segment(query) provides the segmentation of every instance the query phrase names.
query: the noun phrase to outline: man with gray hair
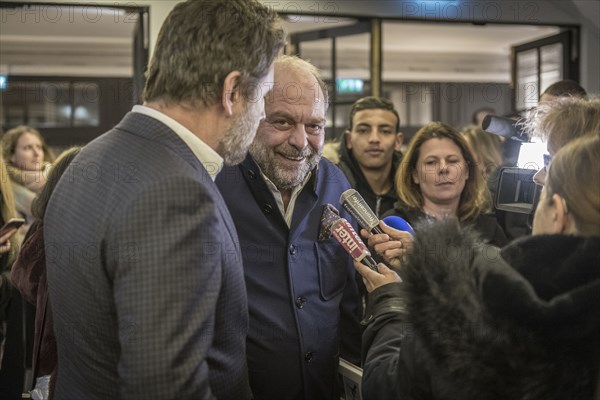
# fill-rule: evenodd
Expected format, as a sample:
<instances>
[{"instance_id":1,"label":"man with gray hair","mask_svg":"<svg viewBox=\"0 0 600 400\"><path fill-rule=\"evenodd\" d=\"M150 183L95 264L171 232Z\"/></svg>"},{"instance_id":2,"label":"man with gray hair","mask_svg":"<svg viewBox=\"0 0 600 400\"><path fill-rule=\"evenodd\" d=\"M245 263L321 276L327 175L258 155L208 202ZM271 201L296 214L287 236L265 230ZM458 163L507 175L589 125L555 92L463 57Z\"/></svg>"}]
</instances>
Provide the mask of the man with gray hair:
<instances>
[{"instance_id":1,"label":"man with gray hair","mask_svg":"<svg viewBox=\"0 0 600 400\"><path fill-rule=\"evenodd\" d=\"M163 24L148 71L143 106L135 106L116 127L84 147L54 191L47 210L44 229L49 287L58 347L57 399L251 399L245 354L248 324L247 303L238 237L232 219L213 180L223 165L233 165L242 161L264 114L263 94L270 90L273 78L272 62L284 44L285 36L275 13L254 0L189 0L176 5Z\"/></svg>"},{"instance_id":2,"label":"man with gray hair","mask_svg":"<svg viewBox=\"0 0 600 400\"><path fill-rule=\"evenodd\" d=\"M247 344L250 383L256 400L290 399L299 400L336 400L340 397L337 381L338 356L358 363L360 352L360 331L358 323L358 299L352 260L339 243L324 233L322 220L327 204L338 205L340 194L350 187L342 172L322 156L327 105L327 90L315 67L309 63L296 57L282 56L274 62L274 88L265 98L266 118L260 123L256 137L244 162L236 167L225 168L216 180L233 218L240 238L249 303L250 323ZM342 209L340 215L352 221L351 217Z\"/></svg>"}]
</instances>

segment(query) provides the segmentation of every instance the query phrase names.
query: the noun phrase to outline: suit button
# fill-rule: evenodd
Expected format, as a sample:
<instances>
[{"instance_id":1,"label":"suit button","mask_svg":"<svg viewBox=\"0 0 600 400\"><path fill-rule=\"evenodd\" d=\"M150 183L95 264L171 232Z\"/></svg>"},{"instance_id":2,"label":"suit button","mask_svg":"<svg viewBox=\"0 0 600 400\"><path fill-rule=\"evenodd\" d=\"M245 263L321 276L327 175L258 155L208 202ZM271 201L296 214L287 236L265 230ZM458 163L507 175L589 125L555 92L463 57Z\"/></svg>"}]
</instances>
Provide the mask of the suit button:
<instances>
[{"instance_id":1,"label":"suit button","mask_svg":"<svg viewBox=\"0 0 600 400\"><path fill-rule=\"evenodd\" d=\"M254 171L250 171L249 170L248 175L251 180L255 180L256 178L256 173Z\"/></svg>"},{"instance_id":2,"label":"suit button","mask_svg":"<svg viewBox=\"0 0 600 400\"><path fill-rule=\"evenodd\" d=\"M292 255L296 255L297 253L297 247L294 245L290 245L289 248L289 253Z\"/></svg>"},{"instance_id":3,"label":"suit button","mask_svg":"<svg viewBox=\"0 0 600 400\"><path fill-rule=\"evenodd\" d=\"M296 300L296 304L297 308L302 309L304 306L306 302L306 299L301 297L298 297Z\"/></svg>"},{"instance_id":4,"label":"suit button","mask_svg":"<svg viewBox=\"0 0 600 400\"><path fill-rule=\"evenodd\" d=\"M269 204L265 204L263 207L263 211L267 214L271 214L273 210L273 207Z\"/></svg>"},{"instance_id":5,"label":"suit button","mask_svg":"<svg viewBox=\"0 0 600 400\"><path fill-rule=\"evenodd\" d=\"M312 352L308 352L304 354L304 359L306 363L311 363L313 359L313 354Z\"/></svg>"}]
</instances>

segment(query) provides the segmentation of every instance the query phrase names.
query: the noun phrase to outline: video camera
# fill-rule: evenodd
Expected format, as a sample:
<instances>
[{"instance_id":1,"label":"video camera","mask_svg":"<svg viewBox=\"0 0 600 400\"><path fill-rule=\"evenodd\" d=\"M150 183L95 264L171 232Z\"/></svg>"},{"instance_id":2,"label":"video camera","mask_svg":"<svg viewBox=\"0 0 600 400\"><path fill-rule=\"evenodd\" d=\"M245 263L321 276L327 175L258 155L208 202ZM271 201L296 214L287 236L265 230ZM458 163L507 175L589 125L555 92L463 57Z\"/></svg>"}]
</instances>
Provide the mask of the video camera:
<instances>
[{"instance_id":1,"label":"video camera","mask_svg":"<svg viewBox=\"0 0 600 400\"><path fill-rule=\"evenodd\" d=\"M503 155L505 161L504 166L500 167L496 175L497 184L495 193L493 194L494 206L497 210L525 214L531 214L535 209L542 188L533 181L533 177L538 170L527 168L518 168L517 164L522 143L529 142L529 137L518 122L509 118L487 115L482 122L482 128L488 132L505 138Z\"/></svg>"}]
</instances>

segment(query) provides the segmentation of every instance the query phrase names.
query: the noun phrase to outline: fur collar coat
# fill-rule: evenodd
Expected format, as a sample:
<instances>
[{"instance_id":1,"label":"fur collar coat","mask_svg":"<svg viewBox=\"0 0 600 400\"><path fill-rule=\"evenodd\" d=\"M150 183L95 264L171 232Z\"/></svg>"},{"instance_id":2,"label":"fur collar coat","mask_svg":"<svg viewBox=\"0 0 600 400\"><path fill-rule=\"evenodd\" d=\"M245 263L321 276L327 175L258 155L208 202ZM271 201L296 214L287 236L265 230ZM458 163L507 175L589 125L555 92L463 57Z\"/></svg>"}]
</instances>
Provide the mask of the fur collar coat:
<instances>
[{"instance_id":1,"label":"fur collar coat","mask_svg":"<svg viewBox=\"0 0 600 400\"><path fill-rule=\"evenodd\" d=\"M526 400L591 399L599 397L600 359L600 237L582 237L562 235L531 236L516 241L501 250L482 243L477 234L469 228L462 228L454 221L420 226L416 239L415 251L401 272L404 283L384 285L370 294L369 322L363 338L364 358L363 393L365 399L519 399Z\"/></svg>"}]
</instances>

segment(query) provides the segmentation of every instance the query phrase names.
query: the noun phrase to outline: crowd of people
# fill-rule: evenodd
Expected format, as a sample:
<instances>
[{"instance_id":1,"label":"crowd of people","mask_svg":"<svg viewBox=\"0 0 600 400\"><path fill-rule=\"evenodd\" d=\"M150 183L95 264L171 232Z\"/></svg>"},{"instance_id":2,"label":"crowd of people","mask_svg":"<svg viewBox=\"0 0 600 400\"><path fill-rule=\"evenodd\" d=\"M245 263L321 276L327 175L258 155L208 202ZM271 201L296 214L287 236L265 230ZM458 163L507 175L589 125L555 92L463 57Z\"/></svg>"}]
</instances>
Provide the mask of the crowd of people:
<instances>
[{"instance_id":1,"label":"crowd of people","mask_svg":"<svg viewBox=\"0 0 600 400\"><path fill-rule=\"evenodd\" d=\"M358 99L350 109L347 129L336 143L324 143L329 91L317 67L296 56L281 55L286 35L275 12L254 0L190 0L176 4L161 28L147 74L143 100L111 130L86 145L65 150L56 159L38 130L22 125L2 135L0 159L0 224L22 217L22 228L13 227L0 236L0 391L3 399L19 398L24 390L35 399L249 399L338 400L343 392L337 371L340 357L363 368L362 395L363 399L600 399L600 191L600 98L590 97L574 82L562 81L550 86L541 96L539 106L519 122L527 133L547 141L548 153L534 180L542 188L530 233L512 241L492 204L497 175L504 163L502 139L481 129L481 119L495 110L479 109L472 125L459 130L442 122L429 122L405 141L399 114L390 100L371 96ZM379 262L375 270L353 259L331 234L331 216L344 218L358 230L354 216L339 205L340 194L354 187L378 217L399 216L415 228L410 234L379 222L380 232L359 231ZM24 338L20 300L35 306L33 329L19 354L14 344ZM125 164L134 166L127 179L106 171ZM33 376L31 387L23 387L22 373L30 362ZM83 172L92 164L100 172L93 180ZM298 95L291 98L287 89L293 86Z\"/></svg>"}]
</instances>

